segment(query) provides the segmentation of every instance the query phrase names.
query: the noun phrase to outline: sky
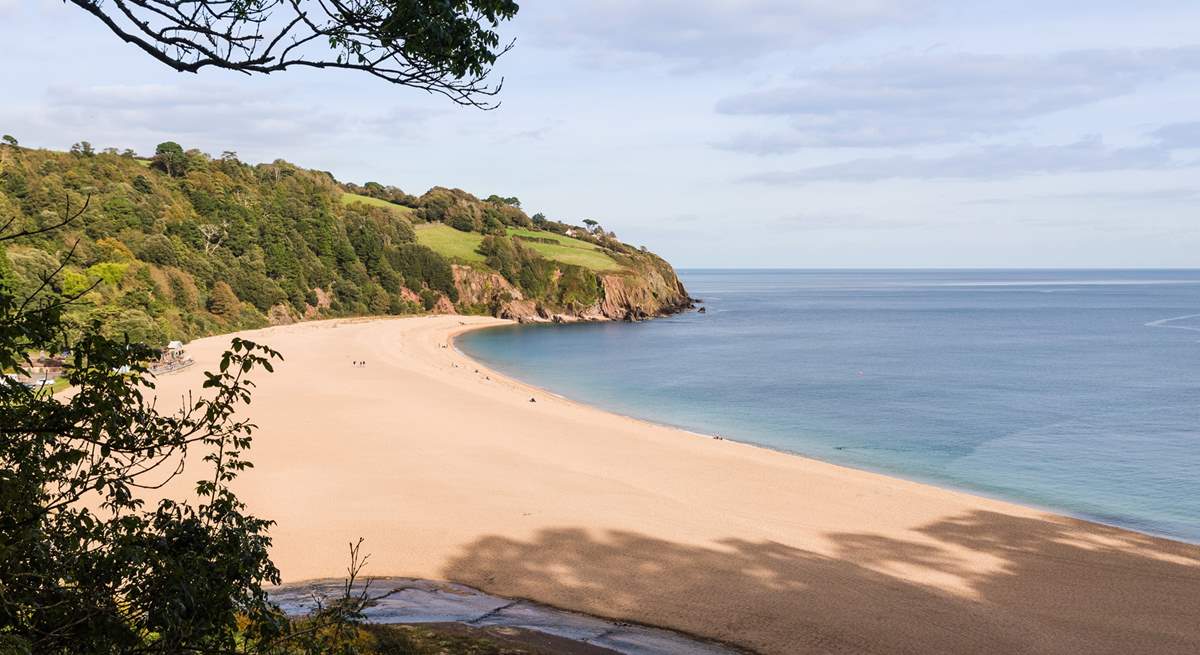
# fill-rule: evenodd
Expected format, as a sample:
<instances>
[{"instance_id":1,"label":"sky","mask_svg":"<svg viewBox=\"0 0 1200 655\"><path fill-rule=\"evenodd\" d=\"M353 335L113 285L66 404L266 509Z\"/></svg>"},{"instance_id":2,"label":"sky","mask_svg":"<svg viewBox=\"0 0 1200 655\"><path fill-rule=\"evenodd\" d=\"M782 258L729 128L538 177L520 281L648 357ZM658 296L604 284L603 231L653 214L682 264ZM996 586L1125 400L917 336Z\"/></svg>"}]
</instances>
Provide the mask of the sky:
<instances>
[{"instance_id":1,"label":"sky","mask_svg":"<svg viewBox=\"0 0 1200 655\"><path fill-rule=\"evenodd\" d=\"M502 32L517 42L492 73L505 81L498 110L483 112L353 72L303 71L251 77L223 71L178 74L115 38L93 16L57 0L0 0L0 129L28 146L65 149L80 139L148 154L165 139L216 154L230 149L250 163L283 159L358 183L374 180L418 195L434 184L521 198L524 209L574 223L591 217L632 245L646 245L680 267L1200 267L1200 37L1200 2L1174 1L783 0L529 0Z\"/></svg>"}]
</instances>

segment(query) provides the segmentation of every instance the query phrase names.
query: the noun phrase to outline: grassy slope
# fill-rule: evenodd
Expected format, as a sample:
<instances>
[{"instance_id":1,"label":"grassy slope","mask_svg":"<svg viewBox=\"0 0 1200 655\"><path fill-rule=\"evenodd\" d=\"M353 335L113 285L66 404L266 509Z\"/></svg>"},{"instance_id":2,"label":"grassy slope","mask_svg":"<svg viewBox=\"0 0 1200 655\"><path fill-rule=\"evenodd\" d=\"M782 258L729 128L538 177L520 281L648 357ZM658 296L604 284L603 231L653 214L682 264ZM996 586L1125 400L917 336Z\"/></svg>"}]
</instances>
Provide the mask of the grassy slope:
<instances>
[{"instance_id":1,"label":"grassy slope","mask_svg":"<svg viewBox=\"0 0 1200 655\"><path fill-rule=\"evenodd\" d=\"M556 240L558 244L553 244L528 241L522 241L523 245L537 252L546 258L564 263L578 265L596 271L614 271L623 268L598 246L593 244L551 232L514 228L508 228L509 236L522 236L541 239L549 238Z\"/></svg>"},{"instance_id":2,"label":"grassy slope","mask_svg":"<svg viewBox=\"0 0 1200 655\"><path fill-rule=\"evenodd\" d=\"M445 257L471 263L484 263L484 256L476 252L483 238L482 234L472 232L470 233L460 231L441 223L429 223L415 226L417 242L431 249Z\"/></svg>"},{"instance_id":3,"label":"grassy slope","mask_svg":"<svg viewBox=\"0 0 1200 655\"><path fill-rule=\"evenodd\" d=\"M372 197L349 193L342 193L341 198L342 204L350 204L356 202L360 202L368 205L386 208L398 212L402 215L408 215L414 212L412 208L392 203Z\"/></svg>"},{"instance_id":4,"label":"grassy slope","mask_svg":"<svg viewBox=\"0 0 1200 655\"><path fill-rule=\"evenodd\" d=\"M519 236L544 239L548 238L552 239L565 246L577 248L601 251L600 247L594 244L553 232L511 227L507 230L510 236Z\"/></svg>"},{"instance_id":5,"label":"grassy slope","mask_svg":"<svg viewBox=\"0 0 1200 655\"><path fill-rule=\"evenodd\" d=\"M600 248L589 243L550 232L513 228L508 229L509 236L522 236L536 238L550 238L556 240L558 244L522 241L523 245L554 261L581 266L596 271L615 271L623 268ZM416 225L417 241L444 256L472 263L482 263L485 259L476 251L483 238L482 234L462 232L441 223Z\"/></svg>"}]
</instances>

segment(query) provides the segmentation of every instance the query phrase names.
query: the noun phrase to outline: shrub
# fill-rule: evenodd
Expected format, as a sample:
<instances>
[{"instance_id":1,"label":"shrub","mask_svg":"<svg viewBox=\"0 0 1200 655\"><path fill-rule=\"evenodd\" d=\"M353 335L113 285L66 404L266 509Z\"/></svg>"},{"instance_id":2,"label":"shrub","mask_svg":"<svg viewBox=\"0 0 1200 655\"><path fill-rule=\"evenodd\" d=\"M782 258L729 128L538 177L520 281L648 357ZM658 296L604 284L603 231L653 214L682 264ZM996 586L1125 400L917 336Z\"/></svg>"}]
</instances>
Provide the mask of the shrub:
<instances>
[{"instance_id":1,"label":"shrub","mask_svg":"<svg viewBox=\"0 0 1200 655\"><path fill-rule=\"evenodd\" d=\"M595 274L581 267L568 265L563 265L562 274L558 279L559 295L559 302L563 305L578 309L590 306L596 303L600 297L600 288L598 280Z\"/></svg>"},{"instance_id":2,"label":"shrub","mask_svg":"<svg viewBox=\"0 0 1200 655\"><path fill-rule=\"evenodd\" d=\"M385 256L391 268L405 280L405 285L415 290L425 286L445 294L453 301L457 301L458 296L457 289L454 285L453 271L449 262L439 254L423 245L404 243L385 251Z\"/></svg>"},{"instance_id":3,"label":"shrub","mask_svg":"<svg viewBox=\"0 0 1200 655\"><path fill-rule=\"evenodd\" d=\"M440 294L430 289L423 289L420 294L423 307L426 311L432 310L440 297Z\"/></svg>"},{"instance_id":4,"label":"shrub","mask_svg":"<svg viewBox=\"0 0 1200 655\"><path fill-rule=\"evenodd\" d=\"M462 205L456 205L449 210L446 219L446 224L454 228L464 232L479 231L481 228L481 223L468 208Z\"/></svg>"},{"instance_id":5,"label":"shrub","mask_svg":"<svg viewBox=\"0 0 1200 655\"><path fill-rule=\"evenodd\" d=\"M504 225L496 216L489 216L484 222L483 229L486 234L495 235L502 235L506 234Z\"/></svg>"},{"instance_id":6,"label":"shrub","mask_svg":"<svg viewBox=\"0 0 1200 655\"><path fill-rule=\"evenodd\" d=\"M269 554L271 522L247 514L230 485L250 465L243 456L251 444L251 424L235 415L253 392L247 376L260 367L269 371L278 352L235 338L216 371L205 373L205 393L172 413L160 414L146 363L159 355L148 343L162 342L164 326L141 311L108 306L79 331L68 325L61 300L41 286L29 295L16 293L0 257L0 371L28 370L31 351L72 352L64 373L75 392L56 398L48 388L31 389L4 375L0 381L0 653L248 653L349 652L340 635L359 615L366 600L347 596L330 604L332 612L309 619L297 629L269 601L265 587L280 580ZM139 488L156 488L182 472L189 448L204 453L197 483L185 498L145 502ZM349 587L362 561L353 549ZM0 229L0 254L15 237ZM332 632L333 640L318 644L318 636Z\"/></svg>"},{"instance_id":7,"label":"shrub","mask_svg":"<svg viewBox=\"0 0 1200 655\"><path fill-rule=\"evenodd\" d=\"M87 269L87 275L92 278L98 278L110 286L115 287L123 280L128 269L129 265L125 263L109 262L101 262L92 266Z\"/></svg>"},{"instance_id":8,"label":"shrub","mask_svg":"<svg viewBox=\"0 0 1200 655\"><path fill-rule=\"evenodd\" d=\"M232 316L237 312L239 304L238 298L229 284L223 281L218 281L214 285L210 293L207 305L207 309L212 313L219 316Z\"/></svg>"},{"instance_id":9,"label":"shrub","mask_svg":"<svg viewBox=\"0 0 1200 655\"><path fill-rule=\"evenodd\" d=\"M140 259L156 264L172 266L178 264L178 258L170 238L163 235L151 235L142 242L137 254Z\"/></svg>"}]
</instances>

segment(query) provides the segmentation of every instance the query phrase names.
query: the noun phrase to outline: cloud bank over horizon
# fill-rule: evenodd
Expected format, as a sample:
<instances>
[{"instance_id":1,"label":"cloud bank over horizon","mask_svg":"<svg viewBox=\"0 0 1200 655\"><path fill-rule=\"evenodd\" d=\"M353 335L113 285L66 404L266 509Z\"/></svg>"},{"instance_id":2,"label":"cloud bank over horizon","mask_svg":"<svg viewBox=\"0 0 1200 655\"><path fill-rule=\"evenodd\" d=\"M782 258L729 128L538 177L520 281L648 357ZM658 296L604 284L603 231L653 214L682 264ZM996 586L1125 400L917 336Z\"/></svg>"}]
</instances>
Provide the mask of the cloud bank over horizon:
<instances>
[{"instance_id":1,"label":"cloud bank over horizon","mask_svg":"<svg viewBox=\"0 0 1200 655\"><path fill-rule=\"evenodd\" d=\"M1200 266L1200 231L1191 227L1200 181L1200 40L1192 33L1200 7L1183 1L1150 0L1138 6L1099 0L1082 13L1075 3L1016 0L1001 7L973 0L663 0L575 0L526 6L506 31L518 44L496 67L505 80L502 106L494 112L467 111L425 94L349 74L315 71L252 78L218 71L195 75L175 74L109 35L93 18L66 4L0 1L5 102L0 104L0 130L32 146L65 149L78 140L146 152L168 138L215 154L232 149L251 162L282 158L353 181L378 180L417 193L437 184L520 197L527 209L570 220L596 218L633 244L646 244L680 266Z\"/></svg>"}]
</instances>

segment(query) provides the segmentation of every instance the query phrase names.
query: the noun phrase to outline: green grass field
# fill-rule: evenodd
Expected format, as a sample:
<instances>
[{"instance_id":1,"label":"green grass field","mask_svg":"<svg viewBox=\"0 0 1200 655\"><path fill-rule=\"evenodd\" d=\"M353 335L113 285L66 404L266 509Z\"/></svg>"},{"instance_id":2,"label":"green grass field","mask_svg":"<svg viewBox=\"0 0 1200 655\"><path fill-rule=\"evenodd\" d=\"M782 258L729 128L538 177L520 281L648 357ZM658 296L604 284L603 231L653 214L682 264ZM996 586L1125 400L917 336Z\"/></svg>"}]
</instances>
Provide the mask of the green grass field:
<instances>
[{"instance_id":1,"label":"green grass field","mask_svg":"<svg viewBox=\"0 0 1200 655\"><path fill-rule=\"evenodd\" d=\"M372 206L381 207L394 211L406 216L413 212L412 208L392 203L372 197L349 193L343 193L340 198L344 205L359 202Z\"/></svg>"},{"instance_id":2,"label":"green grass field","mask_svg":"<svg viewBox=\"0 0 1200 655\"><path fill-rule=\"evenodd\" d=\"M531 249L550 260L581 266L596 271L617 271L622 267L599 247L589 243L549 232L537 231L515 228L508 228L509 236L522 236L534 238L552 238L557 244L522 241L522 245ZM485 258L476 251L483 238L481 234L463 232L440 223L416 225L417 241L447 257L471 263L482 263Z\"/></svg>"},{"instance_id":3,"label":"green grass field","mask_svg":"<svg viewBox=\"0 0 1200 655\"><path fill-rule=\"evenodd\" d=\"M574 238L552 232L510 227L507 232L511 236L520 236L538 239L552 239L565 246L585 249L598 250L602 250L599 246Z\"/></svg>"},{"instance_id":4,"label":"green grass field","mask_svg":"<svg viewBox=\"0 0 1200 655\"><path fill-rule=\"evenodd\" d=\"M551 232L514 228L508 228L509 236L521 236L539 239L553 239L559 243L555 244L527 241L522 241L523 245L554 261L581 266L596 271L611 271L618 270L622 267L598 246L587 242Z\"/></svg>"},{"instance_id":5,"label":"green grass field","mask_svg":"<svg viewBox=\"0 0 1200 655\"><path fill-rule=\"evenodd\" d=\"M603 251L585 242L581 242L585 247L581 247L569 245L532 242L525 241L523 245L537 252L545 258L564 263L581 266L596 271L613 271L621 269L621 266Z\"/></svg>"},{"instance_id":6,"label":"green grass field","mask_svg":"<svg viewBox=\"0 0 1200 655\"><path fill-rule=\"evenodd\" d=\"M441 223L428 223L415 226L417 242L448 258L460 260L470 263L483 263L485 258L476 251L483 239L483 235L476 233L469 233L460 231Z\"/></svg>"}]
</instances>

